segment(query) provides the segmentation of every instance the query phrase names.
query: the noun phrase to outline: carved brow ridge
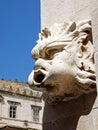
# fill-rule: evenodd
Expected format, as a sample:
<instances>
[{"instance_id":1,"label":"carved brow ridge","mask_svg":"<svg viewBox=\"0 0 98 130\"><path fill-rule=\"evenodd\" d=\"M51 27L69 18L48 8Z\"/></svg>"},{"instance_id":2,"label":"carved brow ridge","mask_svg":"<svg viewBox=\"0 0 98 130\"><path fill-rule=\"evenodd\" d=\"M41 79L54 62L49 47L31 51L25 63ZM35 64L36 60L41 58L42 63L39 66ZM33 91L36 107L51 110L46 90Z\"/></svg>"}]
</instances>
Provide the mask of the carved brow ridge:
<instances>
[{"instance_id":1,"label":"carved brow ridge","mask_svg":"<svg viewBox=\"0 0 98 130\"><path fill-rule=\"evenodd\" d=\"M33 55L32 55L34 59L37 59L36 56L40 57L39 56L41 57L43 55L41 55L42 51L44 48L49 48L49 47L51 48L51 47L54 47L54 46L66 46L66 43L65 42L72 42L72 40L54 40L55 41L49 42L45 46L43 46L43 49L41 51L38 50L39 51L39 54L38 55L36 55L36 53L33 53ZM59 42L59 44L57 44L56 42ZM40 47L40 45L39 46ZM40 55L38 56L38 55Z\"/></svg>"},{"instance_id":2,"label":"carved brow ridge","mask_svg":"<svg viewBox=\"0 0 98 130\"><path fill-rule=\"evenodd\" d=\"M54 42L55 43L58 42L72 42L72 40L59 40L61 41L58 40L56 41L49 42L46 46L49 47L53 46L51 44L53 43L54 46ZM56 46L62 45L62 43L60 44L55 44ZM63 45L65 45L64 43Z\"/></svg>"}]
</instances>

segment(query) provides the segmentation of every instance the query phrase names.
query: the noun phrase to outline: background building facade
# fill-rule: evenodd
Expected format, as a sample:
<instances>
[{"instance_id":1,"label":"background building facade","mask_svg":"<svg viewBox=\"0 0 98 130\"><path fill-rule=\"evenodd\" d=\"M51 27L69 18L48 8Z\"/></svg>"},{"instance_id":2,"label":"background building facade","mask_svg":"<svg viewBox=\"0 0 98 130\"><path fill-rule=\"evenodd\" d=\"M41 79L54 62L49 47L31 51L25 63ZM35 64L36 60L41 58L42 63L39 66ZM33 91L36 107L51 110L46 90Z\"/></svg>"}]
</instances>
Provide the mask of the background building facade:
<instances>
[{"instance_id":1,"label":"background building facade","mask_svg":"<svg viewBox=\"0 0 98 130\"><path fill-rule=\"evenodd\" d=\"M41 93L34 91L30 90L27 84L23 83L14 82L2 80L0 80L0 129L5 130L37 130L41 130L42 128L42 122L43 108L44 104L41 97Z\"/></svg>"}]
</instances>

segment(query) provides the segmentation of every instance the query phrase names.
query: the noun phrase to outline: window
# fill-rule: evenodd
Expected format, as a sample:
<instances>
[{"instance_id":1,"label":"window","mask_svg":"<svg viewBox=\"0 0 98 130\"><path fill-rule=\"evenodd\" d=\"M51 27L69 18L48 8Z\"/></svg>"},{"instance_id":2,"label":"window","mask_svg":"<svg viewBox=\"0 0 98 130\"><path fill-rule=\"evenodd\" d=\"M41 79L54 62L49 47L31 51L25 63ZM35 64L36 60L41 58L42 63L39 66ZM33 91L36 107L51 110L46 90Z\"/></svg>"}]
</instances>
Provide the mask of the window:
<instances>
[{"instance_id":1,"label":"window","mask_svg":"<svg viewBox=\"0 0 98 130\"><path fill-rule=\"evenodd\" d=\"M10 101L8 100L9 107L7 108L9 108L8 111L9 112L8 116L11 118L16 118L17 116L16 117L17 113L17 110L20 104L19 102Z\"/></svg>"},{"instance_id":2,"label":"window","mask_svg":"<svg viewBox=\"0 0 98 130\"><path fill-rule=\"evenodd\" d=\"M32 106L33 116L33 121L35 122L39 122L39 119L40 115L39 115L41 107L39 106L33 106L32 104L31 108Z\"/></svg>"},{"instance_id":3,"label":"window","mask_svg":"<svg viewBox=\"0 0 98 130\"><path fill-rule=\"evenodd\" d=\"M39 122L39 108L35 107L33 107L33 121L35 122Z\"/></svg>"},{"instance_id":4,"label":"window","mask_svg":"<svg viewBox=\"0 0 98 130\"><path fill-rule=\"evenodd\" d=\"M10 106L10 110L9 117L12 118L16 118L16 111L17 107L13 105Z\"/></svg>"}]
</instances>

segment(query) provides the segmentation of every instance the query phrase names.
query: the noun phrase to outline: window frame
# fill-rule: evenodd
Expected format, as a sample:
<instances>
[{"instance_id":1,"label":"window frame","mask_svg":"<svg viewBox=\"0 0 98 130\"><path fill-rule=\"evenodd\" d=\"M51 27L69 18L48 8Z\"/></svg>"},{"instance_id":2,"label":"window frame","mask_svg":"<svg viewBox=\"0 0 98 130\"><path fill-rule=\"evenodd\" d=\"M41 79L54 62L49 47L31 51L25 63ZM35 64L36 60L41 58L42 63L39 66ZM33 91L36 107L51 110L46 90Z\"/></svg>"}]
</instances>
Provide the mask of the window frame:
<instances>
[{"instance_id":1,"label":"window frame","mask_svg":"<svg viewBox=\"0 0 98 130\"><path fill-rule=\"evenodd\" d=\"M42 109L41 106L36 106L32 105L31 108L32 106L32 110L33 122L37 122L37 124L40 120L40 110Z\"/></svg>"},{"instance_id":2,"label":"window frame","mask_svg":"<svg viewBox=\"0 0 98 130\"><path fill-rule=\"evenodd\" d=\"M12 118L16 118L17 117L16 113L17 115L17 106L15 105L10 105L10 106L9 110L10 108L9 113L9 117Z\"/></svg>"},{"instance_id":3,"label":"window frame","mask_svg":"<svg viewBox=\"0 0 98 130\"><path fill-rule=\"evenodd\" d=\"M18 108L18 106L21 104L19 102L11 101L10 100L7 101L9 105L8 116L9 118L12 118L14 119L17 118L17 108ZM11 107L14 107L12 109L14 109L14 110L11 110ZM14 108L15 108L15 109Z\"/></svg>"}]
</instances>

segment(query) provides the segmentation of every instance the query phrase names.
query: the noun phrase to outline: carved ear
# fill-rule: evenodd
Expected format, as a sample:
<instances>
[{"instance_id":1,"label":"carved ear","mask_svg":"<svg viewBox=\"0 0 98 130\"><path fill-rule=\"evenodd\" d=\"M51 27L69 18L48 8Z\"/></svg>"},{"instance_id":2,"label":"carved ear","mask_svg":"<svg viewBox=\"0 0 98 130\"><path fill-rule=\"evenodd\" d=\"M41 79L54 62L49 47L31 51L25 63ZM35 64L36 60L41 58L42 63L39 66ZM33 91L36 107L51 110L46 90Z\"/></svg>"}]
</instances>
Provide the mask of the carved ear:
<instances>
[{"instance_id":1,"label":"carved ear","mask_svg":"<svg viewBox=\"0 0 98 130\"><path fill-rule=\"evenodd\" d=\"M80 23L78 29L79 33L78 37L75 38L77 39L74 39L75 42L78 47L76 62L77 66L79 70L79 72L77 76L77 79L80 84L81 88L83 88L82 90L86 93L93 90L96 86L96 78L94 64L94 55L93 44L92 39L91 26L91 22L89 21L85 21L87 22L83 21L85 22Z\"/></svg>"},{"instance_id":2,"label":"carved ear","mask_svg":"<svg viewBox=\"0 0 98 130\"><path fill-rule=\"evenodd\" d=\"M92 41L91 26L91 21L89 20L85 20L87 21L83 21L79 23L77 23L77 28L79 33L77 37L74 39L73 39L77 45L79 49L78 48L77 58L78 56L77 65L80 70L93 73L94 71L94 64L93 66L94 62L94 56L93 45Z\"/></svg>"},{"instance_id":3,"label":"carved ear","mask_svg":"<svg viewBox=\"0 0 98 130\"><path fill-rule=\"evenodd\" d=\"M81 32L78 37L77 39L77 43L79 47L79 51L77 51L81 54L79 56L81 57L78 57L78 67L81 69L79 70L83 70L89 72L93 72L94 70L94 64L93 66L94 62L94 55L93 46L92 42L90 38L90 34L83 32Z\"/></svg>"}]
</instances>

